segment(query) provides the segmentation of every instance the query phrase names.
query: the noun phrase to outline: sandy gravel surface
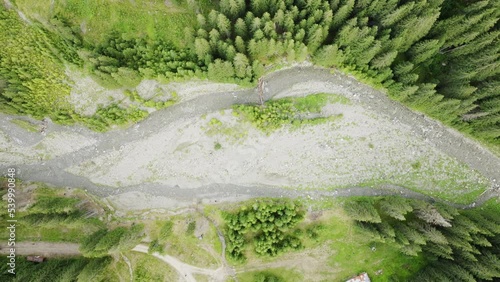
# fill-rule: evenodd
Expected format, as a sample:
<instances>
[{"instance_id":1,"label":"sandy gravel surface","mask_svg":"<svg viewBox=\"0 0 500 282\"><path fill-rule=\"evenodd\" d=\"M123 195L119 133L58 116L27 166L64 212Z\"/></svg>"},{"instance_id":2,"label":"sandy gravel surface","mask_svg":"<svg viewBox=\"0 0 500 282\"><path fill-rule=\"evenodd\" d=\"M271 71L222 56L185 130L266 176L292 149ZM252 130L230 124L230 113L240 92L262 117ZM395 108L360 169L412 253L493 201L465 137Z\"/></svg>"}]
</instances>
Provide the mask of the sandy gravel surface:
<instances>
[{"instance_id":1,"label":"sandy gravel surface","mask_svg":"<svg viewBox=\"0 0 500 282\"><path fill-rule=\"evenodd\" d=\"M30 242L16 242L16 247L15 245L17 255L39 255L48 257L59 256L76 256L80 255L79 244L73 243L63 243L59 242L55 243L47 242ZM0 254L8 254L10 248L3 242L0 246Z\"/></svg>"},{"instance_id":2,"label":"sandy gravel surface","mask_svg":"<svg viewBox=\"0 0 500 282\"><path fill-rule=\"evenodd\" d=\"M325 124L305 127L298 130L281 129L269 135L265 135L231 115L230 106L234 103L257 102L258 96L255 89L209 93L197 95L186 86L179 103L167 109L153 113L148 119L128 129L99 134L78 126L63 127L50 123L45 136L35 133L27 133L10 122L11 116L1 115L0 126L0 169L17 166L20 177L26 180L42 181L61 186L82 187L99 196L107 197L117 206L124 209L173 208L189 205L196 202L232 201L261 196L332 195L333 189L368 184L378 187L383 184L396 184L437 196L449 196L480 191L492 186L500 176L500 159L474 142L428 118L413 112L387 98L384 94L341 74L330 74L327 70L308 67L288 69L266 76L266 99L288 96L301 96L319 92L341 94L351 101L346 104L330 104L323 109L322 116L343 114L341 119ZM219 119L223 125L215 128L208 124L213 117ZM219 151L214 148L216 142L223 146Z\"/></svg>"}]
</instances>

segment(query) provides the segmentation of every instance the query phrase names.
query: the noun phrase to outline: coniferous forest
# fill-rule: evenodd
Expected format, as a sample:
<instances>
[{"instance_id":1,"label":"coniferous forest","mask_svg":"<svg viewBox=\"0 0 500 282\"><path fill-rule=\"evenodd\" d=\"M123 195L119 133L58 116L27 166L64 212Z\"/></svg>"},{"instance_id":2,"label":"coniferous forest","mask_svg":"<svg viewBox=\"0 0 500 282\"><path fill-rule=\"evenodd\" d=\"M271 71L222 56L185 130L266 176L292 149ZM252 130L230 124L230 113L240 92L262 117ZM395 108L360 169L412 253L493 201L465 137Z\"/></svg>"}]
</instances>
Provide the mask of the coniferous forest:
<instances>
[{"instance_id":1,"label":"coniferous forest","mask_svg":"<svg viewBox=\"0 0 500 282\"><path fill-rule=\"evenodd\" d=\"M500 277L500 222L497 214L492 210L480 209L461 211L444 204L432 204L418 200L411 200L395 197L387 197L380 199L351 201L346 204L345 208L363 231L375 241L393 245L406 255L413 256L423 255L427 260L426 265L412 277L411 281L488 281Z\"/></svg>"},{"instance_id":2,"label":"coniferous forest","mask_svg":"<svg viewBox=\"0 0 500 282\"><path fill-rule=\"evenodd\" d=\"M367 0L271 0L222 0L200 10L193 21L183 27L182 38L175 40L144 35L132 36L115 30L103 35L99 42L86 40L72 22L61 13L54 14L48 22L26 26L14 12L3 10L1 14L2 49L0 54L1 106L3 111L27 114L37 117L49 116L62 123L82 122L98 130L105 130L109 124L140 120L147 114L137 109L103 109L94 118L81 117L62 99L69 91L64 74L64 64L80 66L91 73L104 85L111 87L130 87L139 82L141 78L186 79L194 76L218 81L235 82L250 86L265 73L287 63L309 60L320 66L343 70L376 87L386 90L390 97L475 137L497 148L500 143L499 39L498 18L500 14L500 3L494 0L476 1L433 0L429 1Z\"/></svg>"}]
</instances>

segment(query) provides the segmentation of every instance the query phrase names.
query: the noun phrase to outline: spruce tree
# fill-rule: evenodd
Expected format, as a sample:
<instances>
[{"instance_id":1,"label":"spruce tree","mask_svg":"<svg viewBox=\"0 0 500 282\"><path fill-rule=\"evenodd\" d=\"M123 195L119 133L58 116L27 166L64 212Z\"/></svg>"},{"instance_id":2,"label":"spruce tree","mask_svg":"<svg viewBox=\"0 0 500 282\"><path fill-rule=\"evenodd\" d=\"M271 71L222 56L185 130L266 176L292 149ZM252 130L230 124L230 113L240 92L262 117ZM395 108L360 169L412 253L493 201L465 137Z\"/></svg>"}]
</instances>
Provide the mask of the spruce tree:
<instances>
[{"instance_id":1,"label":"spruce tree","mask_svg":"<svg viewBox=\"0 0 500 282\"><path fill-rule=\"evenodd\" d=\"M235 75L240 78L244 78L248 76L248 72L249 64L248 58L243 54L241 53L237 53L234 58L234 65Z\"/></svg>"},{"instance_id":2,"label":"spruce tree","mask_svg":"<svg viewBox=\"0 0 500 282\"><path fill-rule=\"evenodd\" d=\"M246 39L248 34L247 25L243 19L239 18L238 18L235 23L234 27L235 35L241 37L242 39Z\"/></svg>"},{"instance_id":3,"label":"spruce tree","mask_svg":"<svg viewBox=\"0 0 500 282\"><path fill-rule=\"evenodd\" d=\"M338 29L341 25L343 23L348 19L350 15L353 10L355 2L354 0L345 0L340 7L336 11L332 6L332 10L334 10L333 20L330 26L334 29Z\"/></svg>"},{"instance_id":4,"label":"spruce tree","mask_svg":"<svg viewBox=\"0 0 500 282\"><path fill-rule=\"evenodd\" d=\"M345 209L349 216L354 219L358 221L377 223L381 223L381 219L377 211L372 203L367 201L350 201L345 204Z\"/></svg>"}]
</instances>

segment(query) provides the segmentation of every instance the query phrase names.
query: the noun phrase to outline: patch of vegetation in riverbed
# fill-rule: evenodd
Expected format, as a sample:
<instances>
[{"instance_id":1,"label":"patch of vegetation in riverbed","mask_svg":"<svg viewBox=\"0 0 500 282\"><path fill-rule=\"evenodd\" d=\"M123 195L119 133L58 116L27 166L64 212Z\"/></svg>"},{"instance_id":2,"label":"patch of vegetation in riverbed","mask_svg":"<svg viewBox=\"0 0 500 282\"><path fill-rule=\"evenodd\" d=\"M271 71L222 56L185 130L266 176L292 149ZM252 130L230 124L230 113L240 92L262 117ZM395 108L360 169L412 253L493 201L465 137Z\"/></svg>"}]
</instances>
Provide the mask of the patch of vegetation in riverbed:
<instances>
[{"instance_id":1,"label":"patch of vegetation in riverbed","mask_svg":"<svg viewBox=\"0 0 500 282\"><path fill-rule=\"evenodd\" d=\"M316 125L330 121L334 121L342 117L338 115L325 117L320 115L322 108L329 103L349 103L348 99L339 95L319 93L308 95L304 97L290 98L285 98L267 101L262 105L233 105L233 115L242 117L242 118L261 130L268 133L286 125L291 125L293 129L304 125Z\"/></svg>"}]
</instances>

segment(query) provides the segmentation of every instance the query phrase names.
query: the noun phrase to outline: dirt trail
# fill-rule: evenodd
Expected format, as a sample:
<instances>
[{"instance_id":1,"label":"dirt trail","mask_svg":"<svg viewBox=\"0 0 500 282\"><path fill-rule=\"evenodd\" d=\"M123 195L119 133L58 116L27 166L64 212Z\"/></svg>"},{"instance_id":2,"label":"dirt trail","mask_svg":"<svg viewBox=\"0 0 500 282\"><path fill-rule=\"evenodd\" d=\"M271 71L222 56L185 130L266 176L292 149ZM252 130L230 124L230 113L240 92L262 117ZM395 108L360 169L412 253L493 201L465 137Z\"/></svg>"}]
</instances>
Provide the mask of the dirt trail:
<instances>
[{"instance_id":1,"label":"dirt trail","mask_svg":"<svg viewBox=\"0 0 500 282\"><path fill-rule=\"evenodd\" d=\"M79 248L79 244L75 243L66 243L38 242L16 242L15 248L17 255L39 255L48 257L61 256L77 256L81 255ZM0 245L0 254L8 254L10 247L5 242Z\"/></svg>"},{"instance_id":2,"label":"dirt trail","mask_svg":"<svg viewBox=\"0 0 500 282\"><path fill-rule=\"evenodd\" d=\"M309 195L322 196L340 196L367 195L381 193L399 193L406 190L402 187L393 188L381 186L376 189L354 187L336 193L313 189L309 191L285 189L278 182L293 183L293 179L280 179L272 175L265 175L261 182L242 182L240 175L224 176L218 168L218 177L210 181L210 176L196 185L178 185L165 182L174 177L168 175L158 181L146 181L139 177L135 184L134 177L143 175L141 170L150 165L145 161L141 167L134 168L134 163L140 163L140 158L147 156L158 157L152 150L168 140L159 140L155 137L172 126L183 126L183 122L190 122L190 118L229 108L236 103L258 103L257 89L244 90L215 93L199 96L153 114L143 122L124 130L115 130L103 134L94 132L80 126L60 126L49 122L46 133L52 140L37 133L27 133L10 122L15 116L0 114L0 172L14 165L18 170L18 177L24 180L45 182L58 186L81 187L100 197L108 197L122 204L122 209L135 209L160 207L177 208L191 205L195 202L237 201L255 197L293 197ZM499 194L497 182L500 177L500 159L473 141L429 118L413 112L401 105L388 99L385 94L361 83L348 76L313 67L298 67L276 72L265 77L264 99L306 95L324 90L346 96L362 108L381 116L388 123L407 131L413 139L423 140L414 144L414 152L404 152L403 157L419 151L422 145L428 146L428 155L421 155L424 159L438 152L466 165L489 179L492 189L480 197L481 201ZM119 171L128 170L128 174L112 176L129 184L121 185L108 185L110 178L98 179L94 176L106 175L107 170ZM211 168L213 164L194 161L185 164L187 174L199 165ZM127 157L128 151L121 152L122 148L128 148L138 156L130 156L118 166L112 156ZM43 158L35 148L41 144L49 149L54 156ZM170 173L178 165L158 162L151 167L167 168ZM88 165L88 174L69 173L68 168L84 169ZM386 137L377 143L383 145L396 137L382 132ZM298 162L294 168L298 173L307 163ZM323 143L313 148L321 156ZM386 144L386 155L391 155L390 147ZM296 158L307 161L307 154ZM54 142L58 137L65 142L63 147L60 141ZM355 157L367 156L364 151ZM416 196L413 192L407 190L406 194ZM264 148L270 148L268 144L260 144ZM371 171L370 167L358 174ZM372 161L362 159L361 164ZM108 160L100 164L95 164L101 160ZM368 129L375 124L366 124ZM261 165L263 171L269 169ZM326 177L329 172L320 174ZM374 154L373 159L381 156ZM352 170L356 166L346 168Z\"/></svg>"},{"instance_id":3,"label":"dirt trail","mask_svg":"<svg viewBox=\"0 0 500 282\"><path fill-rule=\"evenodd\" d=\"M172 267L176 269L180 277L180 281L193 282L197 282L193 275L194 274L201 274L205 275L209 277L211 281L224 282L227 275L223 267L214 270L212 269L201 268L184 263L174 257L167 255L162 255L158 253L153 253L152 255L171 265ZM141 244L134 247L133 251L148 253L148 247Z\"/></svg>"}]
</instances>

